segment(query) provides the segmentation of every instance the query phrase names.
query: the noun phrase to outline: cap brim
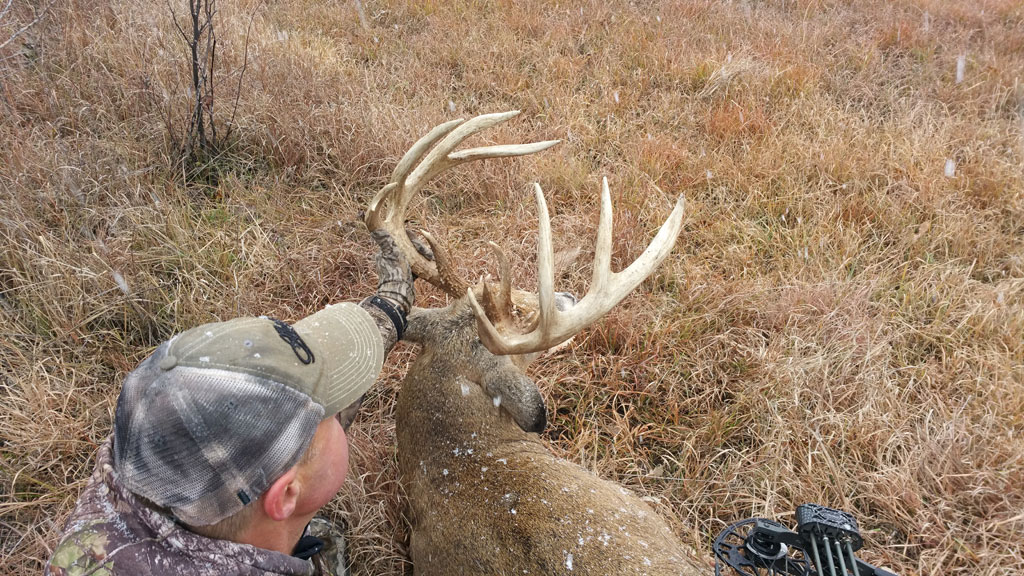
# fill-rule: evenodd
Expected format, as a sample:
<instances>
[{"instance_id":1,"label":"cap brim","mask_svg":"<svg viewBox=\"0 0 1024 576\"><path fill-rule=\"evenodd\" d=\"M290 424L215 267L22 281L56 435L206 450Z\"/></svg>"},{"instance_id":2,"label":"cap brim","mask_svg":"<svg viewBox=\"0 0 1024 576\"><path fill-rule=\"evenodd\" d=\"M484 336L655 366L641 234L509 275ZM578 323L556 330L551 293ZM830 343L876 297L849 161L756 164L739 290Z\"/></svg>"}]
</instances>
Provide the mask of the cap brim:
<instances>
[{"instance_id":1,"label":"cap brim","mask_svg":"<svg viewBox=\"0 0 1024 576\"><path fill-rule=\"evenodd\" d=\"M300 334L316 355L316 362L324 362L320 379L313 394L314 399L324 406L326 415L333 415L349 406L363 396L370 388L380 373L384 357L383 343L380 331L371 315L358 305L349 302L330 306L293 324L293 328Z\"/></svg>"}]
</instances>

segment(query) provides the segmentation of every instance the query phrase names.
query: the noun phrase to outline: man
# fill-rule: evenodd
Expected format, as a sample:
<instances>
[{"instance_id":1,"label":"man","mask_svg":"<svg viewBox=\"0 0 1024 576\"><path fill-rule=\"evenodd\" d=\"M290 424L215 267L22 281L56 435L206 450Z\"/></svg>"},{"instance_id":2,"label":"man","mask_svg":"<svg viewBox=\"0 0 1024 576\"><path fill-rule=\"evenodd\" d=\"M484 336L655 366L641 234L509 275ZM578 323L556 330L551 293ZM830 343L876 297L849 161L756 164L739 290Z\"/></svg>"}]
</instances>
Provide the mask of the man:
<instances>
[{"instance_id":1,"label":"man","mask_svg":"<svg viewBox=\"0 0 1024 576\"><path fill-rule=\"evenodd\" d=\"M195 327L162 344L125 379L118 402L113 432L98 453L96 467L71 516L44 574L59 576L165 575L192 576L277 574L306 575L329 573L335 569L314 560L324 543L308 534L311 518L340 490L348 468L347 431L365 394L379 374L384 357L401 337L414 296L412 272L385 232L377 232L379 285L376 295L357 304L340 304L329 307L291 325L267 317L238 319Z\"/></svg>"}]
</instances>

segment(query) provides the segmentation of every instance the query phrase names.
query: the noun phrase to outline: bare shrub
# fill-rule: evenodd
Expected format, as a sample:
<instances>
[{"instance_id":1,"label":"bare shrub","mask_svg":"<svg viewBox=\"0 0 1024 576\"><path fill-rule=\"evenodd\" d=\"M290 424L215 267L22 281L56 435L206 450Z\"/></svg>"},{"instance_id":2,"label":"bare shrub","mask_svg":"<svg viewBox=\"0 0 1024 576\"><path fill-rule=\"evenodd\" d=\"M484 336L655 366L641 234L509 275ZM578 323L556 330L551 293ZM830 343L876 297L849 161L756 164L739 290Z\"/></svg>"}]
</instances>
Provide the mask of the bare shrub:
<instances>
[{"instance_id":1,"label":"bare shrub","mask_svg":"<svg viewBox=\"0 0 1024 576\"><path fill-rule=\"evenodd\" d=\"M186 182L196 179L209 181L215 185L218 171L212 168L231 144L231 134L247 63L249 36L254 10L245 34L245 48L229 119L225 121L220 118L227 112L214 113L222 108L215 94L215 88L220 84L215 77L218 72L217 50L218 44L216 21L218 17L217 0L187 0L187 11L180 19L171 0L167 0L167 6L172 16L173 23L185 46L189 73L189 94L191 103L188 114L187 126L179 138L177 163ZM226 125L219 136L218 125ZM225 102L231 102L230 96Z\"/></svg>"}]
</instances>

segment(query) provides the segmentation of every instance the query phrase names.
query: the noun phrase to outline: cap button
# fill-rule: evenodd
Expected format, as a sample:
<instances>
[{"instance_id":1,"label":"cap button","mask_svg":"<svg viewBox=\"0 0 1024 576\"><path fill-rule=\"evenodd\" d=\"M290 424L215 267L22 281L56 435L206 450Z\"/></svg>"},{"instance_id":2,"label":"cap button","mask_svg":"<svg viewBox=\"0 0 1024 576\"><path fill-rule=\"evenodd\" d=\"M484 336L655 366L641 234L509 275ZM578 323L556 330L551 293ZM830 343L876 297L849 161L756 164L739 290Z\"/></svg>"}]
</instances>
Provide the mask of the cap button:
<instances>
[{"instance_id":1,"label":"cap button","mask_svg":"<svg viewBox=\"0 0 1024 576\"><path fill-rule=\"evenodd\" d=\"M177 363L177 358L173 355L169 354L162 359L159 364L159 368L163 370L169 370L175 367Z\"/></svg>"}]
</instances>

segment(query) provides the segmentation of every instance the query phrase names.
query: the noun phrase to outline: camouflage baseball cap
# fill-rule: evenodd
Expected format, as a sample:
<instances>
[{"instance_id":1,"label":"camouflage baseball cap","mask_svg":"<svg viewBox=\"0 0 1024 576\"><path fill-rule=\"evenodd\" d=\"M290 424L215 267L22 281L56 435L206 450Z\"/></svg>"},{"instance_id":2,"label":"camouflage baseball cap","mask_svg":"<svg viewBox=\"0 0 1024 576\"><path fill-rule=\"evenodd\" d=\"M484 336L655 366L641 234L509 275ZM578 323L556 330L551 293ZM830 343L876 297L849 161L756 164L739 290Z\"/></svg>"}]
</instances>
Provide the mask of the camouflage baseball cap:
<instances>
[{"instance_id":1,"label":"camouflage baseball cap","mask_svg":"<svg viewBox=\"0 0 1024 576\"><path fill-rule=\"evenodd\" d=\"M378 327L368 312L353 303L331 306L290 326L272 318L243 318L201 326L182 333L162 345L125 379L118 403L114 428L113 464L125 488L172 512L180 520L192 526L211 525L231 515L262 494L274 480L297 463L310 442L320 421L352 405L369 389L381 370L385 350Z\"/></svg>"}]
</instances>

